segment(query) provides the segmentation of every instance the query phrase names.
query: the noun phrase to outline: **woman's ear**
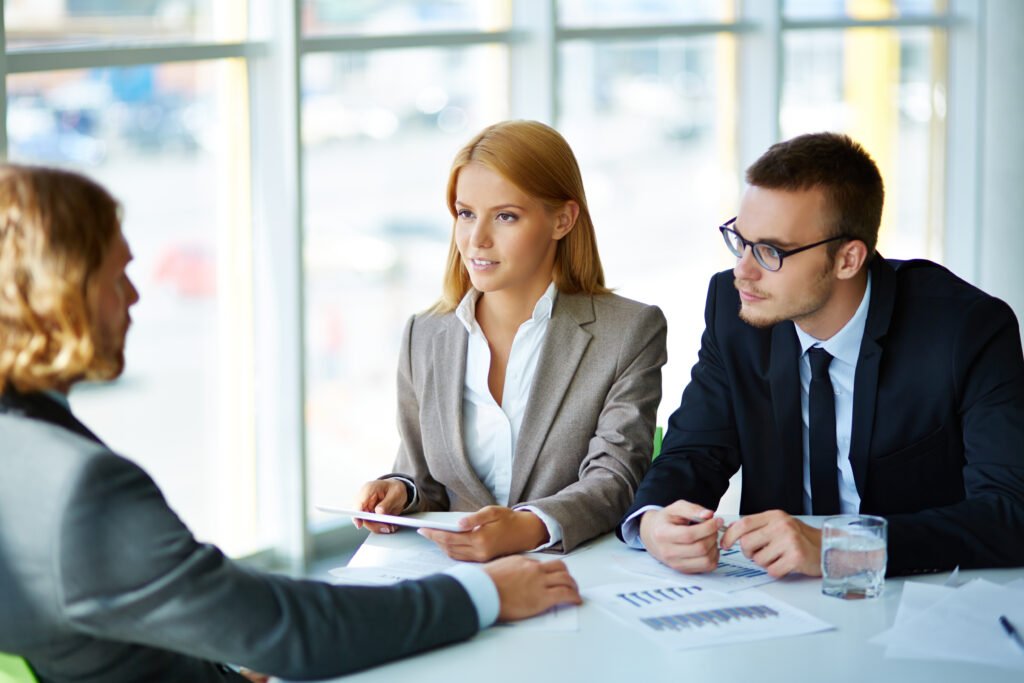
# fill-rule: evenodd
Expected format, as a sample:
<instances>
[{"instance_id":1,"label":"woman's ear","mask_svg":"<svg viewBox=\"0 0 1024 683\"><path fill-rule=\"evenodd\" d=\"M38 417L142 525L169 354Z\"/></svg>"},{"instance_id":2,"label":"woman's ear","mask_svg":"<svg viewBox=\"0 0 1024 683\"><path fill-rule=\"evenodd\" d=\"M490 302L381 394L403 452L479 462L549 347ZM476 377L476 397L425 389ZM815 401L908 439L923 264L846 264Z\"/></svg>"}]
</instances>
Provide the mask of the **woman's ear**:
<instances>
[{"instance_id":1,"label":"woman's ear","mask_svg":"<svg viewBox=\"0 0 1024 683\"><path fill-rule=\"evenodd\" d=\"M559 240L566 236L575 227L579 214L579 206L577 202L570 200L564 203L560 208L555 211L555 223L553 233L553 239Z\"/></svg>"}]
</instances>

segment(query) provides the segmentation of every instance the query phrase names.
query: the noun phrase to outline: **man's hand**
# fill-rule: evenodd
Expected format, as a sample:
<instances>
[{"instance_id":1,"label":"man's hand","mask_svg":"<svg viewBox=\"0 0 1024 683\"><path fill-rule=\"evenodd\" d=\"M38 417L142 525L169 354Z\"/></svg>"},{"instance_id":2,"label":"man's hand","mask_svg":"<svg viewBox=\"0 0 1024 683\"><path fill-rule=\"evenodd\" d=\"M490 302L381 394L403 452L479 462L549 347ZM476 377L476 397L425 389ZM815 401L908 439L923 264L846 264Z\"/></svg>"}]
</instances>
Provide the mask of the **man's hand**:
<instances>
[{"instance_id":1,"label":"man's hand","mask_svg":"<svg viewBox=\"0 0 1024 683\"><path fill-rule=\"evenodd\" d=\"M357 497L358 501L356 505L357 509L367 512L396 515L401 514L408 503L406 485L397 479L384 479L368 482L362 486ZM375 533L391 533L398 530L394 525L357 519L352 519L356 528L364 527Z\"/></svg>"},{"instance_id":2,"label":"man's hand","mask_svg":"<svg viewBox=\"0 0 1024 683\"><path fill-rule=\"evenodd\" d=\"M651 510L643 514L640 520L640 537L649 553L664 564L675 570L689 574L713 571L717 566L719 554L717 542L719 529L723 526L723 519L713 517L713 512L703 507L687 501L680 500L660 510Z\"/></svg>"},{"instance_id":3,"label":"man's hand","mask_svg":"<svg viewBox=\"0 0 1024 683\"><path fill-rule=\"evenodd\" d=\"M531 550L546 542L549 538L546 526L536 515L528 511L517 511L503 506L487 506L461 519L458 524L467 531L459 533L422 528L419 533L437 544L453 560L483 562L502 556Z\"/></svg>"},{"instance_id":4,"label":"man's hand","mask_svg":"<svg viewBox=\"0 0 1024 683\"><path fill-rule=\"evenodd\" d=\"M499 621L511 621L527 618L541 613L558 604L569 604L580 605L582 601L575 581L562 561L541 562L520 556L499 559L482 566L497 587L500 601Z\"/></svg>"},{"instance_id":5,"label":"man's hand","mask_svg":"<svg viewBox=\"0 0 1024 683\"><path fill-rule=\"evenodd\" d=\"M821 576L821 531L802 522L780 510L773 510L744 517L729 526L721 540L721 548L728 548L738 541L744 555L766 570L772 577L781 577L796 572L811 576Z\"/></svg>"}]
</instances>

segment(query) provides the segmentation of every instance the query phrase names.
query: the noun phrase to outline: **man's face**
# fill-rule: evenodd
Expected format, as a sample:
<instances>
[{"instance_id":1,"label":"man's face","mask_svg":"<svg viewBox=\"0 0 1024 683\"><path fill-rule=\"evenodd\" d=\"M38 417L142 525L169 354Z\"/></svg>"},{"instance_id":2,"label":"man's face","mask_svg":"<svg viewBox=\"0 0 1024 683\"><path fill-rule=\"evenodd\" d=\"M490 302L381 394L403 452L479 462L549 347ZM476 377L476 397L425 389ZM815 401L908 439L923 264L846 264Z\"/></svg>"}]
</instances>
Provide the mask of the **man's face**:
<instances>
[{"instance_id":1,"label":"man's face","mask_svg":"<svg viewBox=\"0 0 1024 683\"><path fill-rule=\"evenodd\" d=\"M89 279L86 292L88 309L93 328L93 340L96 347L97 359L114 368L114 372L106 379L112 379L120 375L124 367L124 351L126 335L131 322L129 310L139 299L139 295L126 272L127 265L132 259L132 254L122 233L119 229L112 244L99 268Z\"/></svg>"},{"instance_id":2,"label":"man's face","mask_svg":"<svg viewBox=\"0 0 1024 683\"><path fill-rule=\"evenodd\" d=\"M785 258L781 269L774 272L764 269L755 259L751 249L746 249L734 268L734 284L739 292L741 304L740 319L756 327L767 327L785 320L792 320L806 330L813 329L815 319L823 316L831 298L836 281L826 245ZM749 242L766 242L786 251L829 238L827 210L823 193L817 188L792 192L751 186L745 193L734 228Z\"/></svg>"}]
</instances>

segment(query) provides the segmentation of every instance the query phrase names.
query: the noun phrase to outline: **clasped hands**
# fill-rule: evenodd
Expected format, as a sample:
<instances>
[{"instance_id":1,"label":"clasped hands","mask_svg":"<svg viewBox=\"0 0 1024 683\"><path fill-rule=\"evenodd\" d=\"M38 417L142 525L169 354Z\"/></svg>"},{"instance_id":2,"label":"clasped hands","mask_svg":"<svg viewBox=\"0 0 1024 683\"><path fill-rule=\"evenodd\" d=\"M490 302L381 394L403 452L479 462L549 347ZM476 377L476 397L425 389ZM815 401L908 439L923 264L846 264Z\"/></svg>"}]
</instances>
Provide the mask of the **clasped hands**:
<instances>
[{"instance_id":1,"label":"clasped hands","mask_svg":"<svg viewBox=\"0 0 1024 683\"><path fill-rule=\"evenodd\" d=\"M738 542L744 555L766 570L772 577L781 577L791 573L820 576L821 532L780 510L773 510L746 516L726 527L723 520L715 517L712 511L691 502L680 500L660 510L649 510L640 518L640 537L649 553L664 564L682 573L693 574L712 571L717 567L720 549L728 549Z\"/></svg>"},{"instance_id":2,"label":"clasped hands","mask_svg":"<svg viewBox=\"0 0 1024 683\"><path fill-rule=\"evenodd\" d=\"M483 562L502 556L532 550L549 540L547 528L537 515L531 512L514 510L507 507L494 505L485 507L460 519L459 526L467 531L460 533L431 529L420 529L419 533L435 543L453 560ZM405 484L398 480L384 479L367 483L360 489L358 506L361 510L383 514L399 515L408 504ZM357 528L364 527L375 533L392 533L398 529L393 525L356 519L354 523Z\"/></svg>"}]
</instances>

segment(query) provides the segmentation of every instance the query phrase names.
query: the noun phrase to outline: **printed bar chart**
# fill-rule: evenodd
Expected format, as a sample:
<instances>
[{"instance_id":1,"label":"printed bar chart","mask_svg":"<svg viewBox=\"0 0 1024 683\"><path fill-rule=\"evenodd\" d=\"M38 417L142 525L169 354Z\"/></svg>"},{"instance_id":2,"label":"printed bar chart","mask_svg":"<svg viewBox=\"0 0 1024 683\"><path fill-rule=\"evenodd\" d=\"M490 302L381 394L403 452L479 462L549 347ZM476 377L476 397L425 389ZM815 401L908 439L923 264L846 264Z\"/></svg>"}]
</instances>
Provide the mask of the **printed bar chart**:
<instances>
[{"instance_id":1,"label":"printed bar chart","mask_svg":"<svg viewBox=\"0 0 1024 683\"><path fill-rule=\"evenodd\" d=\"M709 610L696 611L682 614L675 614L641 619L642 623L655 630L679 630L709 626L716 626L744 619L762 619L779 616L779 612L766 605L751 605Z\"/></svg>"}]
</instances>

